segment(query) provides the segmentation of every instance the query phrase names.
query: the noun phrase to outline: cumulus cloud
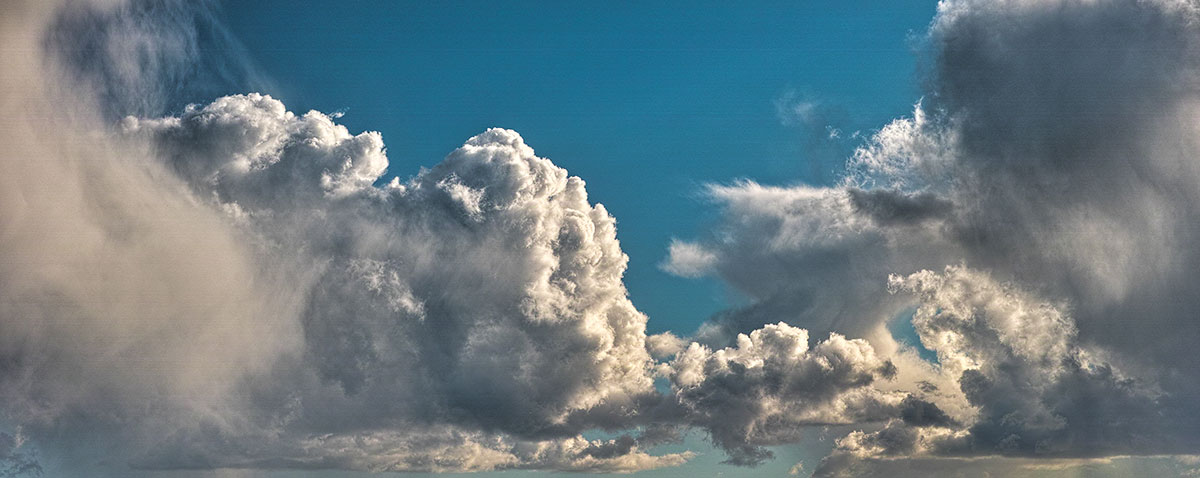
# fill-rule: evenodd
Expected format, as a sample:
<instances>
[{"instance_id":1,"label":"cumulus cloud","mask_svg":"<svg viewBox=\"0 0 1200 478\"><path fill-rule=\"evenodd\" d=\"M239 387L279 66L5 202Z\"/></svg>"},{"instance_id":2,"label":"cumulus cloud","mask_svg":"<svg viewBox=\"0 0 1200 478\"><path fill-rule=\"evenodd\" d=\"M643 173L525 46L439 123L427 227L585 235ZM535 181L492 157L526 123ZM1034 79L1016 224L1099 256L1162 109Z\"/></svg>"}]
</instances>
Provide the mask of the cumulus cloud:
<instances>
[{"instance_id":1,"label":"cumulus cloud","mask_svg":"<svg viewBox=\"0 0 1200 478\"><path fill-rule=\"evenodd\" d=\"M685 410L690 422L707 430L715 444L729 452L729 463L751 466L772 457L772 453L761 446L795 442L805 426L854 423L876 421L895 414L904 398L902 394L881 392L869 385L892 377L895 373L894 364L878 356L867 342L860 339L850 340L835 334L809 349L808 331L779 322L738 336L736 346L713 351L697 343L692 343L668 364L668 374L676 400Z\"/></svg>"},{"instance_id":2,"label":"cumulus cloud","mask_svg":"<svg viewBox=\"0 0 1200 478\"><path fill-rule=\"evenodd\" d=\"M388 164L378 133L351 134L323 113L291 114L277 99L253 94L221 98L206 106L188 107L181 116L152 119L127 118L121 125L127 135L146 140L201 197L207 197L260 240L264 255L299 268L310 280L299 320L303 333L302 367L276 370L274 374L302 382L249 386L266 401L293 404L285 416L269 417L288 431L330 431L340 440L366 440L407 450L432 441L399 434L362 434L382 423L456 427L492 433L484 440L554 440L548 452L518 453L508 449L531 445L484 446L499 462L446 464L440 469L480 469L537 466L618 471L681 462L685 455L651 457L626 447L621 454L581 453L591 445L575 436L591 426L628 426L637 416L640 401L655 400L644 330L646 319L628 300L621 279L627 260L616 241L614 220L601 206L588 203L583 181L539 156L512 130L492 129L472 138L435 167L408 180L374 186ZM328 443L333 454L345 448L337 439L303 447L309 455ZM446 454L472 455L452 447ZM317 382L302 383L312 371ZM464 442L479 448L478 438Z\"/></svg>"},{"instance_id":3,"label":"cumulus cloud","mask_svg":"<svg viewBox=\"0 0 1200 478\"><path fill-rule=\"evenodd\" d=\"M843 183L830 187L768 187L750 182L710 188L726 219L714 234L692 243L713 255L713 273L750 298L751 304L719 314L697 336L716 343L780 319L816 331L839 331L866 338L885 356L895 352L903 383L946 413L942 425L916 430L897 416L885 428L848 435L820 473L840 473L833 464L854 458L882 474L896 470L907 456L1004 455L1034 457L1084 457L1181 453L1196 446L1196 408L1190 401L1200 390L1192 344L1200 337L1190 285L1196 281L1198 155L1196 136L1199 13L1194 3L1170 1L1025 2L943 1L923 43L929 53L924 97L911 116L888 123L851 157ZM926 369L892 338L887 324L910 320L910 296L919 299L911 320L922 347L938 356Z\"/></svg>"},{"instance_id":4,"label":"cumulus cloud","mask_svg":"<svg viewBox=\"0 0 1200 478\"><path fill-rule=\"evenodd\" d=\"M339 177L381 173L386 162L377 133L350 134L322 113L292 114L270 97L250 95L222 98L204 107L190 107L179 117L143 120L128 118L121 124L127 134L148 139L200 196L211 195L219 209L229 211L273 250L310 255L301 263L320 263L302 315L306 368L282 372L293 378L314 370L319 381L309 390L288 383L274 391L253 390L271 403L290 403L285 416L269 416L287 438L296 430L337 432L319 442L281 443L270 458L239 457L230 449L214 455L208 467L277 462L381 470L436 470L538 467L620 472L679 463L689 455L646 456L632 436L605 443L580 442L577 434L590 427L699 426L738 464L755 464L771 454L760 446L793 441L802 426L873 421L899 413L905 394L881 392L866 386L895 373L893 364L878 357L866 342L832 335L809 351L807 331L779 323L739 337L738 347L712 351L669 334L645 337L645 317L630 304L620 280L627 259L617 246L613 217L587 201L582 181L535 154L515 132L495 128L471 139L439 165L409 180L375 188L373 177L346 182ZM414 420L435 431L449 427L461 441L431 451L417 444L442 442L406 433L367 433L354 427L376 426L381 420L411 427ZM672 397L659 396L650 383L655 367L648 352L675 359L657 369L671 378ZM343 456L347 442L369 441L381 448L357 458ZM543 440L538 453L522 453L532 440ZM440 468L427 464L429 455L441 456ZM393 464L380 469L368 455ZM149 463L170 464L170 454ZM470 429L493 433L471 438Z\"/></svg>"},{"instance_id":5,"label":"cumulus cloud","mask_svg":"<svg viewBox=\"0 0 1200 478\"><path fill-rule=\"evenodd\" d=\"M269 468L442 472L511 469L624 472L681 464L693 452L649 453L658 444L675 441L693 420L673 397L654 390L653 378L662 368L649 353L667 357L684 349L684 340L665 334L646 340L646 318L630 303L621 280L628 260L616 240L615 221L601 205L589 203L583 181L536 154L515 131L492 128L470 139L433 168L379 185L389 165L382 137L374 132L352 133L325 113L290 113L280 101L262 94L230 95L168 115L144 114L172 101L154 80L176 81L199 50L202 35L188 29L174 37L173 26L210 18L210 9L136 2L58 10L56 4L21 4L29 16L5 24L15 50L47 48L49 65L10 60L26 74L8 76L7 104L62 114L8 118L4 133L10 174L0 180L5 222L0 366L5 424L21 429L0 452L10 475L40 472L33 449L43 450L51 473L104 475L173 470ZM114 56L105 61L76 58L69 46L81 43ZM613 439L584 439L582 433L596 428L620 433ZM39 43L46 24L54 41ZM113 111L136 113L112 121Z\"/></svg>"},{"instance_id":6,"label":"cumulus cloud","mask_svg":"<svg viewBox=\"0 0 1200 478\"><path fill-rule=\"evenodd\" d=\"M69 6L31 2L14 5L4 19L5 63L20 73L3 75L6 109L50 113L7 116L4 129L6 174L1 180L5 290L0 295L0 391L6 425L20 426L30 444L6 447L5 464L24 469L28 446L45 451L55 473L76 473L81 463L103 463L86 473L123 475L139 469L281 468L436 471L526 468L623 472L682 463L690 453L646 454L656 439L585 440L579 433L592 428L633 428L644 401L657 401L644 331L646 318L630 304L621 281L627 259L617 244L613 217L588 201L583 181L535 154L514 131L492 129L471 139L437 166L405 181L376 186L388 163L379 133L351 134L326 114L291 114L279 101L257 94L230 96L168 116L148 115L175 97L157 88L194 69L205 33L174 26L205 27L212 5L141 2ZM45 51L51 62L21 58L21 51ZM76 58L77 45L103 58ZM134 114L110 123L114 111Z\"/></svg>"},{"instance_id":7,"label":"cumulus cloud","mask_svg":"<svg viewBox=\"0 0 1200 478\"><path fill-rule=\"evenodd\" d=\"M1061 305L1045 302L1009 284L998 283L984 273L953 265L940 274L924 270L905 277L893 276L888 283L894 291L915 294L921 302L912 320L922 345L936 353L942 373L955 378L963 395L976 411L962 428L939 410L928 412L919 409L873 433L856 432L838 441L837 455L868 457L907 455L993 455L1051 457L1090 457L1137 453L1182 452L1194 445L1179 442L1193 439L1185 433L1176 436L1166 433L1173 425L1162 421L1158 401L1160 393L1154 386L1118 371L1078 340L1077 326ZM842 465L843 456L827 458L824 470ZM925 423L924 430L913 427Z\"/></svg>"},{"instance_id":8,"label":"cumulus cloud","mask_svg":"<svg viewBox=\"0 0 1200 478\"><path fill-rule=\"evenodd\" d=\"M652 356L659 359L668 358L678 353L688 346L688 342L681 338L670 332L664 332L664 333L647 336L646 343L648 350Z\"/></svg>"}]
</instances>

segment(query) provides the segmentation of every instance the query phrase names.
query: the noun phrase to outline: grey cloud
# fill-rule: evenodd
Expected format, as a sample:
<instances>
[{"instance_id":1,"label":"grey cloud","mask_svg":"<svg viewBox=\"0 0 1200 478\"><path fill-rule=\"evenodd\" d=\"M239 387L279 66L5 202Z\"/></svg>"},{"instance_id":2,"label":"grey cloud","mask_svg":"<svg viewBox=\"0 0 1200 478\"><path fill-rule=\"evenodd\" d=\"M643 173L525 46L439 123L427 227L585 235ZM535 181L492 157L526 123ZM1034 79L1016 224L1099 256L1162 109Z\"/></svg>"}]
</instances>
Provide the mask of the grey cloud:
<instances>
[{"instance_id":1,"label":"grey cloud","mask_svg":"<svg viewBox=\"0 0 1200 478\"><path fill-rule=\"evenodd\" d=\"M825 460L812 476L819 478L879 477L921 478L932 476L945 476L989 478L1052 478L1067 475L1079 475L1093 477L1124 477L1133 473L1143 476L1190 476L1194 469L1168 456L1136 457L1126 456L1096 459L1044 459L985 457L926 457L901 459L891 458L864 458L847 455L835 455ZM837 467L826 467L835 463Z\"/></svg>"},{"instance_id":2,"label":"grey cloud","mask_svg":"<svg viewBox=\"0 0 1200 478\"><path fill-rule=\"evenodd\" d=\"M903 394L880 392L869 385L890 378L896 372L892 363L877 356L871 346L861 339L849 340L835 334L809 349L808 331L780 323L766 326L747 335L738 335L736 346L713 351L694 342L667 365L674 395L691 423L706 429L715 444L729 452L729 463L752 466L772 457L772 452L761 447L796 441L804 426L867 422L880 420L895 414L903 399Z\"/></svg>"},{"instance_id":3,"label":"grey cloud","mask_svg":"<svg viewBox=\"0 0 1200 478\"><path fill-rule=\"evenodd\" d=\"M954 427L958 426L956 420L949 416L935 404L917 398L913 396L910 396L905 398L901 405L899 416L905 424L916 427L938 426L945 427Z\"/></svg>"},{"instance_id":4,"label":"grey cloud","mask_svg":"<svg viewBox=\"0 0 1200 478\"><path fill-rule=\"evenodd\" d=\"M877 357L866 342L834 335L809 350L806 330L772 324L739 339L738 347L712 352L667 334L646 338L644 317L629 303L620 280L627 259L617 245L613 217L587 201L582 181L535 154L515 132L495 128L471 139L434 168L378 189L371 184L387 163L377 134L352 135L320 113L291 114L269 96L249 95L222 98L205 107L189 107L181 117L124 120L125 134L148 139L201 198L207 196L263 242L268 258L277 248L317 265L300 319L305 339L301 367L280 367L269 380L289 382L247 385L268 406L256 412L275 426L275 444L251 457L233 447L198 456L196 445L213 439L183 434L178 447L150 453L143 466L168 468L180 465L179 454L202 457L200 466L262 466L329 467L374 470L465 470L539 467L591 471L623 471L682 463L690 454L648 455L641 448L678 439L678 426L702 427L739 464L753 464L770 455L761 446L790 441L800 426L877 420L897 414L904 394L878 392L867 385L895 374L893 364ZM380 425L407 430L446 430L469 438L441 448L416 445L440 442L417 432L371 433ZM604 442L584 442L575 435L589 428L624 429L648 426L642 436L626 435ZM671 377L673 395L664 398L651 387L655 368ZM380 449L346 455L346 442L377 442ZM242 443L249 437L220 431L219 439ZM675 359L656 367L647 350ZM445 457L436 466L428 463L429 454ZM300 437L327 434L319 443ZM537 443L538 453L522 452Z\"/></svg>"},{"instance_id":5,"label":"grey cloud","mask_svg":"<svg viewBox=\"0 0 1200 478\"><path fill-rule=\"evenodd\" d=\"M865 190L857 188L848 188L847 192L853 205L858 212L865 214L881 225L898 225L919 223L928 220L948 217L953 205L949 201L932 193L926 192L909 194L896 190Z\"/></svg>"},{"instance_id":6,"label":"grey cloud","mask_svg":"<svg viewBox=\"0 0 1200 478\"><path fill-rule=\"evenodd\" d=\"M942 2L923 44L929 53L925 95L910 118L899 118L881 129L848 161L845 183L830 188L768 187L747 183L713 189L726 219L716 232L693 243L715 256L713 273L752 299L751 305L720 314L697 335L721 340L779 319L816 331L837 330L865 338L886 354L896 347L882 327L905 313L906 301L883 293L882 277L967 263L982 276L946 288L975 290L938 303L943 317L961 317L959 325L917 317L914 323L926 349L946 349L947 343L924 343L944 333L959 338L962 354L941 355L927 379L910 370L918 397L936 405L953 421L915 433L899 420L882 434L863 433L846 438L847 449L896 455L868 466L882 474L902 467L906 455L1110 456L1183 453L1197 444L1195 398L1200 392L1194 344L1199 338L1195 284L1199 172L1197 131L1200 18L1194 1L993 2L965 0ZM1019 335L992 321L998 306L1017 297L1030 308ZM978 413L945 402L960 393ZM1007 298L967 286L987 282ZM970 275L952 268L948 276Z\"/></svg>"},{"instance_id":7,"label":"grey cloud","mask_svg":"<svg viewBox=\"0 0 1200 478\"><path fill-rule=\"evenodd\" d=\"M216 0L181 1L177 0L129 0L108 2L99 1L50 2L46 4L47 12L39 47L58 56L52 68L59 69L67 83L50 86L69 88L77 100L93 102L99 113L108 121L128 114L149 115L177 106L171 102L218 96L233 88L259 88L268 84L248 58L243 48L220 21L220 5ZM222 51L221 55L205 54L215 50Z\"/></svg>"},{"instance_id":8,"label":"grey cloud","mask_svg":"<svg viewBox=\"0 0 1200 478\"><path fill-rule=\"evenodd\" d=\"M945 202L927 195L909 197L899 193L856 192L854 188L774 187L748 183L709 187L709 195L723 208L727 222L712 234L713 238L692 247L710 253L713 273L753 300L750 305L719 314L702 334L711 345L723 346L737 335L780 320L799 325L819 335L837 332L858 338L876 334L879 322L899 312L903 305L887 296L885 279L891 271L913 267L938 267L943 253L930 247L941 247L951 252L956 246L941 236L944 220L932 216L921 222L914 218L942 208ZM673 247L667 262L685 270L692 257L683 248ZM906 215L910 218L902 221L895 218ZM896 227L907 221L910 227Z\"/></svg>"},{"instance_id":9,"label":"grey cloud","mask_svg":"<svg viewBox=\"0 0 1200 478\"><path fill-rule=\"evenodd\" d=\"M948 6L933 28L933 41L942 47L930 109L943 112L943 127L956 130L954 177L957 184L954 201L971 204L956 224L955 239L966 246L970 264L990 268L1073 301L1085 340L1100 342L1117 352L1138 351L1122 360L1150 360L1152 368L1177 368L1176 360L1200 334L1195 321L1186 319L1195 307L1183 285L1192 281L1194 261L1196 185L1200 183L1193 140L1197 100L1194 76L1198 68L1196 7L1186 2L1136 2L1108 1L1087 4L999 6L970 2Z\"/></svg>"},{"instance_id":10,"label":"grey cloud","mask_svg":"<svg viewBox=\"0 0 1200 478\"><path fill-rule=\"evenodd\" d=\"M275 272L257 267L243 235L215 211L198 203L172 174L138 148L104 134L102 113L88 90L58 70L55 56L29 55L46 47L46 26L54 23L60 7L52 2L7 3L0 29L5 73L0 76L0 103L6 105L0 135L5 173L0 180L0 221L5 232L0 240L0 364L0 400L5 428L21 428L25 443L20 451L38 450L39 463L95 463L109 450L156 439L160 431L210 420L228 405L229 393L245 373L264 373L297 344L298 329L282 318L295 313L290 291L276 282ZM244 418L236 410L221 417L235 425ZM143 427L121 427L124 421L136 418ZM47 474L62 474L62 469L46 467ZM80 97L62 95L83 91Z\"/></svg>"},{"instance_id":11,"label":"grey cloud","mask_svg":"<svg viewBox=\"0 0 1200 478\"><path fill-rule=\"evenodd\" d=\"M919 294L921 302L913 321L923 344L937 353L944 372L958 377L962 393L979 411L965 438L934 445L936 453L1087 457L1131 453L1145 454L1182 452L1196 445L1185 430L1169 434L1172 424L1161 421L1157 393L1152 385L1122 374L1079 342L1074 321L1054 304L1039 301L1026 292L996 283L984 275L959 267L950 267L941 275L924 271L905 278L893 278L893 286Z\"/></svg>"},{"instance_id":12,"label":"grey cloud","mask_svg":"<svg viewBox=\"0 0 1200 478\"><path fill-rule=\"evenodd\" d=\"M474 472L504 469L544 469L580 472L627 473L656 467L680 465L693 456L692 452L655 456L640 451L636 443L630 444L619 439L590 441L577 437L545 441L526 441L452 428L427 426L403 431L379 431L348 435L318 435L290 442L273 439L254 444L244 438L204 455L197 455L195 451L212 442L196 441L193 436L170 449L158 448L132 462L134 468L144 471L177 471L183 469L210 470L217 468L242 469L351 470L370 472ZM248 449L257 450L257 456L247 456Z\"/></svg>"},{"instance_id":13,"label":"grey cloud","mask_svg":"<svg viewBox=\"0 0 1200 478\"><path fill-rule=\"evenodd\" d=\"M211 193L220 208L230 211L266 243L318 266L300 318L305 338L304 359L323 381L345 392L289 390L306 410L290 426L300 429L338 426L348 430L389 421L431 421L539 440L570 436L584 430L573 423L627 422L638 413L632 405L654 394L650 378L651 361L645 347L645 317L632 306L620 281L627 259L617 244L613 219L601 207L588 204L582 181L535 154L514 131L493 129L471 139L437 166L410 180L378 188L372 185L388 164L378 133L351 134L318 112L294 116L269 96L249 95L222 98L207 106L188 108L181 117L145 120L127 119L122 125L128 134L149 140L201 197Z\"/></svg>"}]
</instances>

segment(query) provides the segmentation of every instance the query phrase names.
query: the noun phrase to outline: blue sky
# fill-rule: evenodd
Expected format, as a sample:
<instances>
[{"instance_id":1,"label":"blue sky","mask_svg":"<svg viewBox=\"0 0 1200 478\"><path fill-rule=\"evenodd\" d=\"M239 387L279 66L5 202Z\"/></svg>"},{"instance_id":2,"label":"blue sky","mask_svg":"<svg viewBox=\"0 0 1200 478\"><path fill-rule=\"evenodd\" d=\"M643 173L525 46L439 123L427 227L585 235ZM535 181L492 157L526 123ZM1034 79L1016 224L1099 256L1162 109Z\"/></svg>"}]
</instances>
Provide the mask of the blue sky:
<instances>
[{"instance_id":1,"label":"blue sky","mask_svg":"<svg viewBox=\"0 0 1200 478\"><path fill-rule=\"evenodd\" d=\"M340 121L353 131L378 130L388 147L391 174L406 178L437 163L462 140L493 126L515 129L540 154L585 180L591 200L605 205L618 221L618 238L631 263L624 279L635 305L649 316L648 331L691 333L704 319L738 297L729 295L716 280L679 278L658 270L672 237L693 237L714 220L711 206L699 195L704 184L750 179L766 184L830 184L858 140L848 137L855 131L869 132L910 111L920 96L914 35L921 35L935 13L936 1L761 2L751 9L731 2L576 4L560 2L455 2L451 7L435 2L361 1L297 5L282 1L227 2L223 9L229 26L274 84L266 90L294 111L346 112ZM811 121L780 121L779 102L816 104ZM827 126L842 130L842 139L828 139Z\"/></svg>"}]
</instances>

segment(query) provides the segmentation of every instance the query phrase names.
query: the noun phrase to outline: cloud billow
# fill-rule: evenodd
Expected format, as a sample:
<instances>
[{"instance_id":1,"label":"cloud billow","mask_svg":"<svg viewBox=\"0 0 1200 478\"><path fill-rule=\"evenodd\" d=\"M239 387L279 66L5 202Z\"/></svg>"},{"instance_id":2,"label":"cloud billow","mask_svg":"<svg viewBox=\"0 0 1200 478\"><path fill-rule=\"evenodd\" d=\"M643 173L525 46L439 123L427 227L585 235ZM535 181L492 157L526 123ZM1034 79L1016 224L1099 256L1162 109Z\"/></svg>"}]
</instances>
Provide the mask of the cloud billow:
<instances>
[{"instance_id":1,"label":"cloud billow","mask_svg":"<svg viewBox=\"0 0 1200 478\"><path fill-rule=\"evenodd\" d=\"M207 196L261 240L266 258L292 264L307 281L300 321L303 331L302 367L276 373L299 380L314 373L313 390L279 387L305 408L287 427L313 432L335 426L350 434L380 426L458 427L537 441L572 436L595 424L626 427L636 415L637 403L654 395L644 331L646 319L628 300L621 278L627 261L616 240L613 218L601 206L588 204L583 182L534 153L515 132L493 128L471 139L437 166L407 181L373 186L388 165L378 133L352 135L323 113L291 114L277 100L258 95L225 97L207 106L189 108L181 117L124 121L125 133L148 140L201 197ZM680 454L662 459L677 463Z\"/></svg>"},{"instance_id":2,"label":"cloud billow","mask_svg":"<svg viewBox=\"0 0 1200 478\"><path fill-rule=\"evenodd\" d=\"M868 476L896 471L906 457L1006 456L1051 458L1190 453L1198 444L1196 409L1188 400L1200 391L1193 344L1200 336L1190 284L1195 283L1200 154L1196 140L1200 23L1195 3L1170 1L990 2L943 1L923 45L930 51L924 97L911 117L898 119L883 128L851 158L845 183L834 187L771 187L748 183L710 188L727 218L713 238L684 243L709 255L709 271L754 299L750 305L718 315L701 334L721 340L782 318L795 326L864 336L885 354L898 350L897 366L913 374L903 381L937 383L936 392L922 396L943 405L960 424L913 433L897 420L880 431L852 434L816 474ZM938 362L921 374L886 325L907 319L915 304L913 323L922 346L938 355ZM1023 356L1036 336L1039 356ZM1003 301L1020 303L1018 310L1001 311ZM953 394L966 408L945 403ZM896 273L890 292L885 278Z\"/></svg>"},{"instance_id":3,"label":"cloud billow","mask_svg":"<svg viewBox=\"0 0 1200 478\"><path fill-rule=\"evenodd\" d=\"M646 455L637 446L655 441L626 434L608 443L588 443L576 435L591 428L696 427L706 430L737 464L754 464L770 454L759 446L788 442L806 425L878 420L897 413L904 394L879 392L866 385L891 377L895 370L865 342L834 335L808 352L807 332L781 323L752 332L740 348L710 352L694 342L686 351L659 352L675 359L658 365L649 356L644 316L629 303L621 278L627 259L617 244L613 218L600 206L589 205L582 181L535 154L514 131L493 128L473 138L439 164L409 180L373 186L387 163L377 133L351 134L322 113L289 114L278 101L258 94L222 98L204 107L190 107L179 117L124 120L124 134L147 140L200 197L207 197L256 238L267 260L299 269L295 276L308 278L300 320L303 331L302 360L253 379L247 390L272 406L251 412L277 424L277 448L259 458L224 449L207 466L256 466L269 463L376 470L479 469L522 467L622 471L680 463L691 454ZM369 440L381 448L352 461L344 455L345 441ZM425 463L429 454L466 456L433 465L372 465L372 459ZM655 372L669 375L673 394L664 397L651 386ZM152 447L144 466L172 467L172 450L155 455ZM728 422L729 411L744 409L758 415L741 424ZM471 463L471 449L486 450L496 461ZM458 444L444 450L415 444L442 442L430 433ZM317 445L302 437L329 433ZM532 456L520 451L532 445L540 451ZM226 440L244 438L232 430Z\"/></svg>"}]
</instances>

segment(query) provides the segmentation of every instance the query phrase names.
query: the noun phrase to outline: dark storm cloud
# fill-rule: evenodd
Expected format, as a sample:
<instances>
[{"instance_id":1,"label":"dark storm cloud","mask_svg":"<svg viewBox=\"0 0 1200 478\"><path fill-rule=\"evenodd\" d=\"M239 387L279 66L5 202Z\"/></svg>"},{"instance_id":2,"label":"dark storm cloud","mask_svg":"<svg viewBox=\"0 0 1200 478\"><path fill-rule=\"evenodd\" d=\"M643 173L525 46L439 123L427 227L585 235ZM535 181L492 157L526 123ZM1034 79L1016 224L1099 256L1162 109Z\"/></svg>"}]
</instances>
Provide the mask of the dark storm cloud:
<instances>
[{"instance_id":1,"label":"dark storm cloud","mask_svg":"<svg viewBox=\"0 0 1200 478\"><path fill-rule=\"evenodd\" d=\"M1200 337L1197 296L1188 290L1197 282L1200 197L1200 144L1196 141L1200 98L1200 20L1193 2L1100 0L1096 1L943 1L924 44L930 52L926 94L913 116L889 123L853 156L845 185L831 188L765 188L751 183L713 189L725 207L727 224L716 239L681 244L705 253L711 272L754 299L752 305L720 315L701 335L717 330L749 330L783 317L800 327L858 332L884 352L896 348L884 324L901 319L910 296L929 304L931 289L901 287L893 298L879 298L883 277L965 263L947 270L934 317L960 317L961 323L913 318L922 346L939 354L934 373L953 382L916 390L935 405L958 395L974 410L948 405L946 422L917 434L898 421L878 432L850 436L819 474L834 474L847 457L981 455L1085 457L1184 453L1198 445L1195 397L1200 390L1194 345ZM1022 294L1027 313L1052 310L1060 319L1020 325L1027 337L1008 336L1012 323L990 322L995 306ZM1062 340L1034 355L1022 355L1022 342L1038 335ZM894 460L871 462L878 471L904 466ZM944 337L965 355L945 356ZM796 201L800 198L829 198L820 203Z\"/></svg>"},{"instance_id":2,"label":"dark storm cloud","mask_svg":"<svg viewBox=\"0 0 1200 478\"><path fill-rule=\"evenodd\" d=\"M865 190L858 188L849 188L847 192L853 205L858 212L865 214L881 225L894 225L915 224L926 220L946 217L951 211L952 205L949 201L934 194L926 192L909 194L896 190Z\"/></svg>"}]
</instances>

